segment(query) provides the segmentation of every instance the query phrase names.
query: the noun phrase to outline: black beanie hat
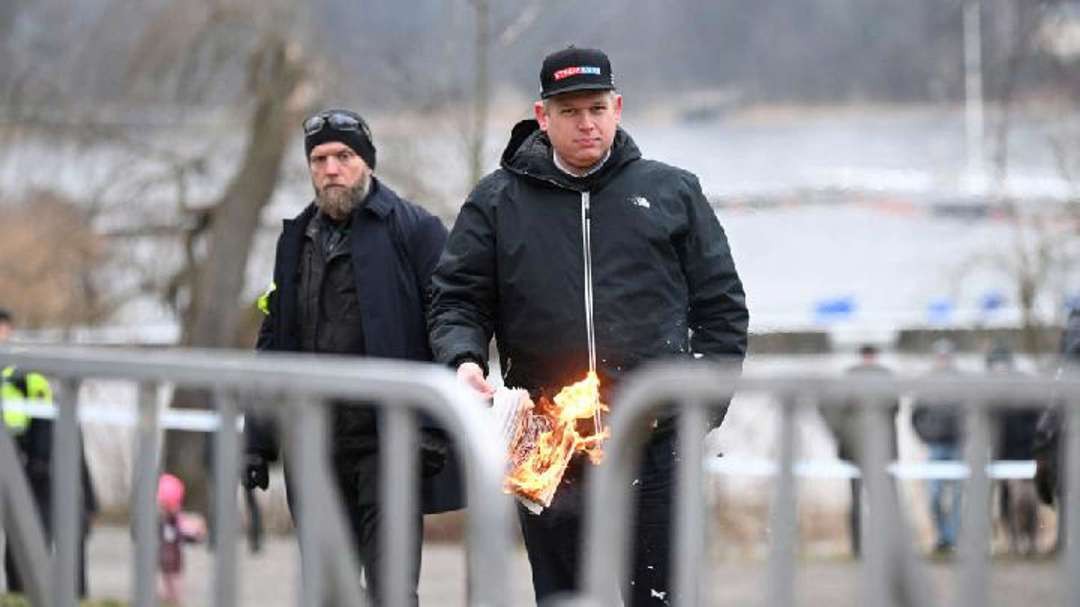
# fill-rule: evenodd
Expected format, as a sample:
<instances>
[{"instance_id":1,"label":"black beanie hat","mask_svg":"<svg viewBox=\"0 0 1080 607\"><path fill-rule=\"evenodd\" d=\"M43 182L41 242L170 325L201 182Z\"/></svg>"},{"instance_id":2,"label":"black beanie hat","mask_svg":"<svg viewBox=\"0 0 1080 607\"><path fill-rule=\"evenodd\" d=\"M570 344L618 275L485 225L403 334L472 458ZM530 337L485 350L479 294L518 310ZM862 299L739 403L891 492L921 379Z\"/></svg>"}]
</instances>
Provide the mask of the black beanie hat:
<instances>
[{"instance_id":1,"label":"black beanie hat","mask_svg":"<svg viewBox=\"0 0 1080 607\"><path fill-rule=\"evenodd\" d=\"M316 113L304 121L303 125L305 136L305 154L308 159L313 148L326 142L341 142L356 152L365 162L372 171L376 167L376 152L369 127L359 115L352 111L339 109L331 109Z\"/></svg>"}]
</instances>

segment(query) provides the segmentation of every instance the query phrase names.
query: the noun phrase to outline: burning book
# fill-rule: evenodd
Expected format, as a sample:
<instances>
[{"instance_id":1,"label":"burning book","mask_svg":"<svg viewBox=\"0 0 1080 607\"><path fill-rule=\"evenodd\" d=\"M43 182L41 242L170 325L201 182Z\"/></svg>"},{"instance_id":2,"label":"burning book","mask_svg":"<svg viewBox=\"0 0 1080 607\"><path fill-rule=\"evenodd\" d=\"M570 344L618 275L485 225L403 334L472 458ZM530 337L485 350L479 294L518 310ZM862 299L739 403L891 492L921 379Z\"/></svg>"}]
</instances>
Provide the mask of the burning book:
<instances>
[{"instance_id":1,"label":"burning book","mask_svg":"<svg viewBox=\"0 0 1080 607\"><path fill-rule=\"evenodd\" d=\"M507 471L504 481L504 491L512 494L531 511L537 514L550 505L572 457L578 453L585 453L595 465L602 459L602 442L606 435L598 426L599 412L608 409L599 401L599 380L593 372L584 379L562 389L552 400L542 396L536 404L525 390L503 388L496 392L492 412L507 451Z\"/></svg>"}]
</instances>

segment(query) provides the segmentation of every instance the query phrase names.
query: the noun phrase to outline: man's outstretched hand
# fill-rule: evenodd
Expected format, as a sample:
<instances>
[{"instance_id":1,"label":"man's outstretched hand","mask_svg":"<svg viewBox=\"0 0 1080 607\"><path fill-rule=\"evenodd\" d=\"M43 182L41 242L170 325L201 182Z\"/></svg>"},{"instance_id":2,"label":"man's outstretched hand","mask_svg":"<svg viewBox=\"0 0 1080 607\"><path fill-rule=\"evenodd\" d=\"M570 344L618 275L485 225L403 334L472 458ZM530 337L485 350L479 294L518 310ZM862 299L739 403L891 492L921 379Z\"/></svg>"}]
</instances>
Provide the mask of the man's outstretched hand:
<instances>
[{"instance_id":1,"label":"man's outstretched hand","mask_svg":"<svg viewBox=\"0 0 1080 607\"><path fill-rule=\"evenodd\" d=\"M476 362L465 362L457 367L457 378L466 385L473 389L484 399L489 399L493 397L495 391L493 386L486 381L482 368Z\"/></svg>"}]
</instances>

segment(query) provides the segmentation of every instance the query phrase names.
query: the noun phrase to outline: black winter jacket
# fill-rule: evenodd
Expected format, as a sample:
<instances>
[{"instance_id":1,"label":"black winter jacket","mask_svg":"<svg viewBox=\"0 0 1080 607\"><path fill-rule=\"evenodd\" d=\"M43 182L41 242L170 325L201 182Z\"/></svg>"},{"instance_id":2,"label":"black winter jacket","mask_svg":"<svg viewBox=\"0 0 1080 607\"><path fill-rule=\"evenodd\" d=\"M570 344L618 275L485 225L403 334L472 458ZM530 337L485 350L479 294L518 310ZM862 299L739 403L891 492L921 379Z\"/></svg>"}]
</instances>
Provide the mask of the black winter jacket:
<instances>
[{"instance_id":1,"label":"black winter jacket","mask_svg":"<svg viewBox=\"0 0 1080 607\"><path fill-rule=\"evenodd\" d=\"M663 358L690 357L693 353L741 360L746 351L748 316L744 293L725 235L694 174L642 157L628 133L618 129L610 157L600 170L584 178L571 177L554 166L552 145L533 119L517 124L502 158L502 168L482 179L464 203L433 277L433 297L428 324L436 360L451 365L469 358L486 366L489 340L495 335L506 384L546 394L584 377L589 367L587 308L593 317L598 375L608 387L643 362ZM588 309L586 284L591 259L592 309Z\"/></svg>"},{"instance_id":2,"label":"black winter jacket","mask_svg":"<svg viewBox=\"0 0 1080 607\"><path fill-rule=\"evenodd\" d=\"M373 178L371 191L361 207L352 213L350 249L360 305L365 356L420 361L432 361L425 322L425 306L430 276L446 239L446 229L439 219L417 205L401 198L388 187ZM257 345L259 351L301 351L300 321L298 317L300 262L306 227L317 210L312 203L295 219L285 221L277 246L274 271L274 289L269 296L268 311L260 329ZM424 512L438 512L461 507L459 469L449 460L441 473L424 481ZM278 451L278 440L272 424L261 418L252 417L247 423L246 437L247 451L261 455L269 461L275 461ZM422 426L437 429L432 420L424 416Z\"/></svg>"}]
</instances>

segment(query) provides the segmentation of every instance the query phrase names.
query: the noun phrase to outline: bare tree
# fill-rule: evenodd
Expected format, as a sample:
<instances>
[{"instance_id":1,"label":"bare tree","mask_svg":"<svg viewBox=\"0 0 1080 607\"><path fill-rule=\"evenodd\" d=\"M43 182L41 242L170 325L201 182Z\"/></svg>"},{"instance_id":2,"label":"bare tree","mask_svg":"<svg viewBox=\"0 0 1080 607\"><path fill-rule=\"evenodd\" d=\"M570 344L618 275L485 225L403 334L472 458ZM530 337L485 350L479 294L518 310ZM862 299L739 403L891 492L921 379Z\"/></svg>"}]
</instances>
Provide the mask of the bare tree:
<instances>
[{"instance_id":1,"label":"bare tree","mask_svg":"<svg viewBox=\"0 0 1080 607\"><path fill-rule=\"evenodd\" d=\"M232 2L207 2L194 12L190 2L170 2L146 28L138 61L131 66L131 78L135 86L144 86L146 74L155 74L165 86L174 85L177 99L191 102L226 91L251 100L241 103L238 122L245 141L237 163L220 197L205 209L183 209L198 219L187 224L184 238L185 262L171 281L173 291L186 292L182 314L182 344L194 347L250 347L251 343L241 343L243 289L248 261L262 212L279 183L286 146L307 108L308 61L297 33L287 28L298 19L291 4L236 0ZM167 435L164 466L190 483L193 507L205 507L206 454L202 435L174 432ZM203 392L181 390L174 395L173 407L206 407L208 398ZM242 75L241 87L226 80ZM183 166L178 166L178 183L183 184ZM234 62L238 50L244 64Z\"/></svg>"},{"instance_id":2,"label":"bare tree","mask_svg":"<svg viewBox=\"0 0 1080 607\"><path fill-rule=\"evenodd\" d=\"M31 191L20 203L5 210L4 220L0 224L0 301L4 307L13 309L21 325L28 328L59 327L67 328L94 323L113 311L113 296L102 282L100 271L107 261L108 252L105 240L93 231L87 220L87 212L70 200L49 191Z\"/></svg>"},{"instance_id":3,"label":"bare tree","mask_svg":"<svg viewBox=\"0 0 1080 607\"><path fill-rule=\"evenodd\" d=\"M475 34L474 45L474 81L471 113L472 119L467 135L468 157L469 161L468 186L476 183L484 174L487 131L490 118L492 91L492 78L490 66L490 57L495 50L504 50L515 44L521 35L533 25L540 16L541 2L532 0L515 13L515 17L507 22L493 27L492 7L490 0L468 0L473 9Z\"/></svg>"}]
</instances>

